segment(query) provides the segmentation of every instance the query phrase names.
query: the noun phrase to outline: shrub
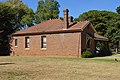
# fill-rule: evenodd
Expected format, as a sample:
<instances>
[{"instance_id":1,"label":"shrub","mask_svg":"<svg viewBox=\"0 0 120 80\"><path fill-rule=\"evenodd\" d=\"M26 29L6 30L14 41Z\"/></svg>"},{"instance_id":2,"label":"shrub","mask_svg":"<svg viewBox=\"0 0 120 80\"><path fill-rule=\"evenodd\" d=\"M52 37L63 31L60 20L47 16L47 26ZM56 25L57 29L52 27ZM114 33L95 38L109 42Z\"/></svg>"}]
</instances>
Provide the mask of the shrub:
<instances>
[{"instance_id":1,"label":"shrub","mask_svg":"<svg viewBox=\"0 0 120 80\"><path fill-rule=\"evenodd\" d=\"M92 57L92 52L88 50L84 50L86 51L83 51L82 56L82 58L88 58Z\"/></svg>"},{"instance_id":2,"label":"shrub","mask_svg":"<svg viewBox=\"0 0 120 80\"><path fill-rule=\"evenodd\" d=\"M99 49L100 49L98 53L95 54L95 56L108 56L112 54L109 49L109 46L105 43L103 43L97 42L97 47L99 47Z\"/></svg>"}]
</instances>

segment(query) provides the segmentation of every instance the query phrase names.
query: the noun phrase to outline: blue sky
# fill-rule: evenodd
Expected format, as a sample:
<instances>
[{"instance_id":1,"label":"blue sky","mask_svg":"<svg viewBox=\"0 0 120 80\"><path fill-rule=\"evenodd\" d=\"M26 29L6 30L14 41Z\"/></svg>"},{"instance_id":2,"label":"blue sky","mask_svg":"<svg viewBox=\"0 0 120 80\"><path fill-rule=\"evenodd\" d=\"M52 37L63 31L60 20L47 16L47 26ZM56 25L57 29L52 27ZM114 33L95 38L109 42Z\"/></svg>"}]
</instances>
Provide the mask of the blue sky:
<instances>
[{"instance_id":1,"label":"blue sky","mask_svg":"<svg viewBox=\"0 0 120 80\"><path fill-rule=\"evenodd\" d=\"M120 6L120 0L56 0L59 2L60 6L60 14L59 14L62 18L63 16L63 10L67 8L68 8L70 12L69 13L71 16L76 17L77 17L84 12L91 10L101 10L114 11L115 12L116 11L116 7ZM24 0L22 1L26 4L35 11L36 11L37 7L37 2L40 0Z\"/></svg>"},{"instance_id":2,"label":"blue sky","mask_svg":"<svg viewBox=\"0 0 120 80\"><path fill-rule=\"evenodd\" d=\"M62 18L63 16L63 10L67 8L67 10L68 8L70 12L69 13L70 15L76 18L77 17L84 12L91 10L104 10L111 11L115 12L117 7L120 6L120 0L56 0L59 2L60 6L60 14L59 14ZM36 11L38 3L39 0L22 0L22 1L35 11ZM0 0L1 1L3 0Z\"/></svg>"}]
</instances>

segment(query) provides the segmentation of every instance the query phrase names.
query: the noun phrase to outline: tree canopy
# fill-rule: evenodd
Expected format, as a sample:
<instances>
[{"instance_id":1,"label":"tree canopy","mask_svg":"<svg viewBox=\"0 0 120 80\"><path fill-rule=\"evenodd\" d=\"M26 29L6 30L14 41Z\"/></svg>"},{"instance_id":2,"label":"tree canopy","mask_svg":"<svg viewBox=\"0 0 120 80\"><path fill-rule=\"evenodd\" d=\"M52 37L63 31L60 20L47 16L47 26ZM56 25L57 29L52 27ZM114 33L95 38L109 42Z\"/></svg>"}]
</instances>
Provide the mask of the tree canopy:
<instances>
[{"instance_id":1,"label":"tree canopy","mask_svg":"<svg viewBox=\"0 0 120 80\"><path fill-rule=\"evenodd\" d=\"M111 43L110 45L112 46L116 46L117 45L117 41L119 41L120 39L118 34L120 34L120 15L118 13L107 11L92 10L87 12L86 12L80 15L79 18L75 19L76 21L80 21L87 20L91 21L94 27L98 33L98 34L108 37ZM118 10L117 12L119 12Z\"/></svg>"},{"instance_id":2,"label":"tree canopy","mask_svg":"<svg viewBox=\"0 0 120 80\"><path fill-rule=\"evenodd\" d=\"M34 14L32 10L33 9L28 8L27 5L25 5L22 1L18 0L8 0L4 2L0 2L0 55L5 55L11 51L11 42L10 44L11 40L12 40L10 35L21 28L24 28L25 24L26 25L30 26L33 25L33 15L34 17L33 13Z\"/></svg>"},{"instance_id":3,"label":"tree canopy","mask_svg":"<svg viewBox=\"0 0 120 80\"><path fill-rule=\"evenodd\" d=\"M24 28L26 24L28 27L29 27L33 25L34 15L34 13L32 9L30 8L20 0L8 0L5 2L1 2L3 3L14 8L16 10L14 12L16 13L16 17L18 21L17 21L19 25L18 27L20 28Z\"/></svg>"},{"instance_id":4,"label":"tree canopy","mask_svg":"<svg viewBox=\"0 0 120 80\"><path fill-rule=\"evenodd\" d=\"M120 7L119 5L116 9L117 13L120 14Z\"/></svg>"},{"instance_id":5,"label":"tree canopy","mask_svg":"<svg viewBox=\"0 0 120 80\"><path fill-rule=\"evenodd\" d=\"M59 7L60 7L59 3L55 0L40 0L38 3L37 11L36 12L36 16L35 14L36 18L36 23L39 23L49 19L58 18L59 17L58 13L59 15Z\"/></svg>"}]
</instances>

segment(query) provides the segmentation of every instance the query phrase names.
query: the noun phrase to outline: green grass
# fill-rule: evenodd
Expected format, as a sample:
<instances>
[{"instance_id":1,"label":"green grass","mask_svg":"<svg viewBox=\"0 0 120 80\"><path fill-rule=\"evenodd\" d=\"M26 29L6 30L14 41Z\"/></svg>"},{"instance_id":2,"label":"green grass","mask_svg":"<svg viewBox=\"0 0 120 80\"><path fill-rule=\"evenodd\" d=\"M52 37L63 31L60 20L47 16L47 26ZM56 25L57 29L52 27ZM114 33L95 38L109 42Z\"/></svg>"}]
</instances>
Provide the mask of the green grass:
<instances>
[{"instance_id":1,"label":"green grass","mask_svg":"<svg viewBox=\"0 0 120 80\"><path fill-rule=\"evenodd\" d=\"M20 57L22 56L16 57L12 57L12 56L10 57L0 57L0 80L119 80L120 78L120 73L119 75L120 67L120 61L117 61L117 62L112 59L105 59L87 58L89 59L83 58L59 58L41 57L31 57L33 56L25 57Z\"/></svg>"}]
</instances>

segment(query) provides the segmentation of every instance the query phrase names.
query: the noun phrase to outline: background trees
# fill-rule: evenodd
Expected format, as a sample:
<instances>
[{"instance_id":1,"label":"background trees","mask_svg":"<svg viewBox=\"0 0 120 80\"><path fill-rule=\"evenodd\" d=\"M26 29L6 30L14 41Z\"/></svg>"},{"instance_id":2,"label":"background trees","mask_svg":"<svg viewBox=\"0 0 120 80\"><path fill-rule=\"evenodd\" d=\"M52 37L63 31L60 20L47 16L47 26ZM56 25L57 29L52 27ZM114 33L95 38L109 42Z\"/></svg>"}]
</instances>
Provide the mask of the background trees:
<instances>
[{"instance_id":1,"label":"background trees","mask_svg":"<svg viewBox=\"0 0 120 80\"><path fill-rule=\"evenodd\" d=\"M11 38L8 36L12 33L13 33L15 28L14 25L16 25L16 21L15 16L14 9L13 9L9 6L3 5L5 4L0 4L0 55L8 55L6 54L10 52L10 44L9 43Z\"/></svg>"},{"instance_id":2,"label":"background trees","mask_svg":"<svg viewBox=\"0 0 120 80\"><path fill-rule=\"evenodd\" d=\"M119 35L120 33L120 14L118 14L120 11L120 7L118 7L117 10L118 13L107 11L92 10L84 13L79 16L79 18L75 19L77 21L90 20L92 23L94 27L98 33L99 34L107 37L108 39L109 37L110 43L110 47L112 48L117 46L118 45L118 41L120 41Z\"/></svg>"},{"instance_id":3,"label":"background trees","mask_svg":"<svg viewBox=\"0 0 120 80\"><path fill-rule=\"evenodd\" d=\"M36 23L39 23L49 19L58 18L59 16L59 7L60 7L59 3L55 0L40 0L38 3L37 11L36 12L36 16L35 14L36 18Z\"/></svg>"},{"instance_id":4,"label":"background trees","mask_svg":"<svg viewBox=\"0 0 120 80\"><path fill-rule=\"evenodd\" d=\"M27 6L27 5L22 2L22 0L7 0L7 1L3 3L7 5L8 5L14 8L16 10L14 11L16 14L17 21L19 25L18 28L25 28L25 24L26 25L29 27L33 25L34 15L34 13L32 9Z\"/></svg>"},{"instance_id":5,"label":"background trees","mask_svg":"<svg viewBox=\"0 0 120 80\"><path fill-rule=\"evenodd\" d=\"M11 42L10 44L11 40L12 40L10 35L16 31L22 29L20 28L24 28L25 24L26 25L30 26L33 25L33 21L32 23L34 16L33 18L34 14L32 10L33 9L27 8L29 7L22 2L23 1L17 0L8 0L5 2L0 2L0 55L9 55L7 54L11 52Z\"/></svg>"}]
</instances>

